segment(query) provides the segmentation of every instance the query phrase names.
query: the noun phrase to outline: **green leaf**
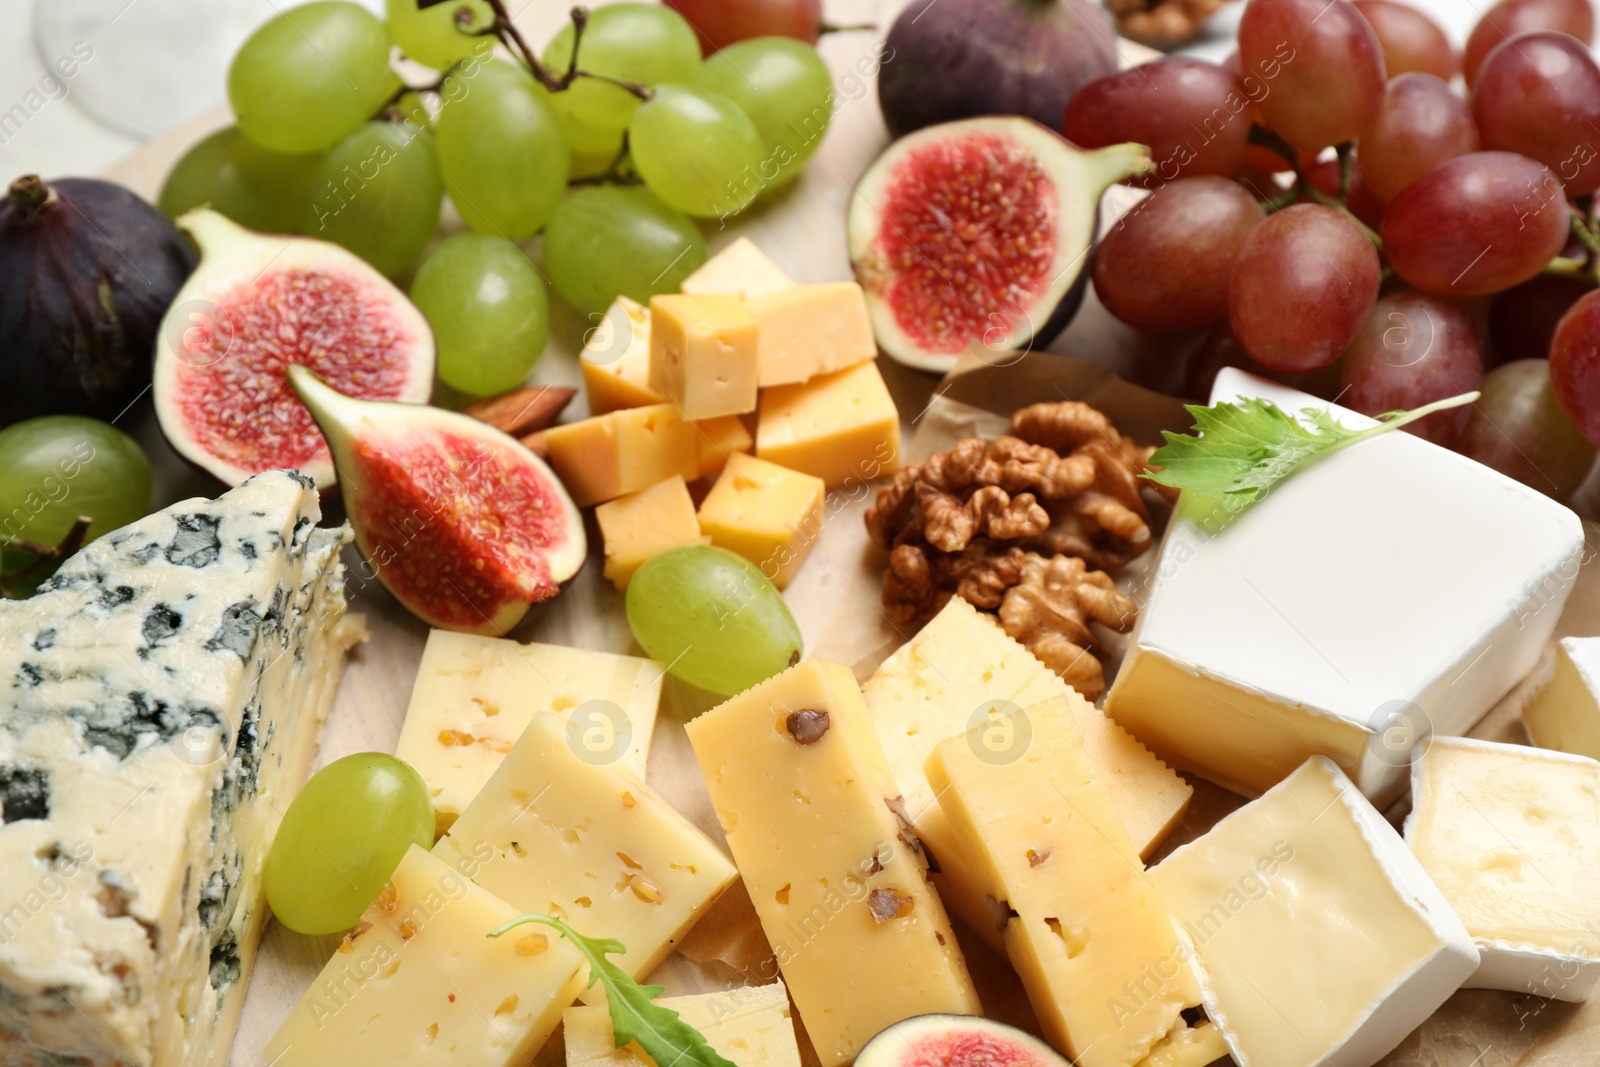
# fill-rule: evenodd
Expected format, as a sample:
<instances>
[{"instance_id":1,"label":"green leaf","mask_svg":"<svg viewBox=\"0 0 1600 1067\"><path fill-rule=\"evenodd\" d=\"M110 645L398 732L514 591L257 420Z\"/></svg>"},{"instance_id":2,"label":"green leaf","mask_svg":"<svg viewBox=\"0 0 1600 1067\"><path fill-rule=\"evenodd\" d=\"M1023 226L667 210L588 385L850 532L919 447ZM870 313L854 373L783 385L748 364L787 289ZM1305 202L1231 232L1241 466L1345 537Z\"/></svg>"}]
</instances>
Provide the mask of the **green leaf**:
<instances>
[{"instance_id":1,"label":"green leaf","mask_svg":"<svg viewBox=\"0 0 1600 1067\"><path fill-rule=\"evenodd\" d=\"M488 934L495 938L523 924L534 923L551 926L576 947L590 965L590 987L598 981L605 987L613 1026L615 1047L621 1048L634 1040L659 1067L737 1067L717 1053L698 1030L683 1021L678 1012L653 1002L663 991L663 985L642 985L605 956L624 954L625 946L617 939L584 937L561 919L546 915L530 914L513 919Z\"/></svg>"},{"instance_id":2,"label":"green leaf","mask_svg":"<svg viewBox=\"0 0 1600 1067\"><path fill-rule=\"evenodd\" d=\"M1474 392L1441 400L1409 412L1392 412L1378 416L1378 425L1356 430L1340 424L1328 407L1303 409L1298 419L1269 400L1253 398L1207 406L1187 405L1187 410L1195 417L1194 436L1163 431L1166 443L1151 456L1149 466L1162 469L1145 471L1143 477L1217 503L1226 522L1265 496L1279 482L1311 460L1370 437L1391 431L1435 412L1474 402L1480 394Z\"/></svg>"}]
</instances>

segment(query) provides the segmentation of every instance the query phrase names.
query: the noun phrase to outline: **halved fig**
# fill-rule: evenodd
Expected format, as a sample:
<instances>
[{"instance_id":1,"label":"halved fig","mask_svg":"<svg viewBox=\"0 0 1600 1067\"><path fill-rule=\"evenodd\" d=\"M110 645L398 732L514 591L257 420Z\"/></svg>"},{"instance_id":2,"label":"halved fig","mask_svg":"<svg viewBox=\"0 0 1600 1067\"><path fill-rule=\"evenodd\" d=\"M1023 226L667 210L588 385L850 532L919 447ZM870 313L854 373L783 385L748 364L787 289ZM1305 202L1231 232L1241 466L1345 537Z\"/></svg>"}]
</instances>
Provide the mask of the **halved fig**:
<instances>
[{"instance_id":1,"label":"halved fig","mask_svg":"<svg viewBox=\"0 0 1600 1067\"><path fill-rule=\"evenodd\" d=\"M284 376L290 364L306 365L347 396L422 404L432 396L435 344L426 320L399 289L357 256L333 244L308 238L257 234L212 211L203 209L181 215L176 222L200 247L200 264L177 294L160 327L156 347L153 394L161 427L176 452L230 486L266 469L299 469L324 490L334 484L335 474L326 442Z\"/></svg>"},{"instance_id":2,"label":"halved fig","mask_svg":"<svg viewBox=\"0 0 1600 1067\"><path fill-rule=\"evenodd\" d=\"M855 1067L1070 1067L1069 1062L1046 1043L1021 1030L1003 1023L981 1017L940 1014L930 1014L910 1018L894 1024L877 1034L862 1048L855 1061Z\"/></svg>"},{"instance_id":3,"label":"halved fig","mask_svg":"<svg viewBox=\"0 0 1600 1067\"><path fill-rule=\"evenodd\" d=\"M329 443L348 517L367 566L408 610L432 626L487 635L503 635L521 622L531 606L554 597L584 564L587 547L581 515L557 477L530 449L492 426L467 415L421 405L360 400L342 395L302 365L291 365L286 376Z\"/></svg>"},{"instance_id":4,"label":"halved fig","mask_svg":"<svg viewBox=\"0 0 1600 1067\"><path fill-rule=\"evenodd\" d=\"M879 346L898 362L943 374L969 351L993 363L1016 349L1045 344L1066 325L1081 303L1101 196L1112 184L1150 169L1150 158L1142 145L1124 144L1082 151L1048 128L1020 117L985 117L928 127L894 142L861 178L847 220L850 258L865 293Z\"/></svg>"}]
</instances>

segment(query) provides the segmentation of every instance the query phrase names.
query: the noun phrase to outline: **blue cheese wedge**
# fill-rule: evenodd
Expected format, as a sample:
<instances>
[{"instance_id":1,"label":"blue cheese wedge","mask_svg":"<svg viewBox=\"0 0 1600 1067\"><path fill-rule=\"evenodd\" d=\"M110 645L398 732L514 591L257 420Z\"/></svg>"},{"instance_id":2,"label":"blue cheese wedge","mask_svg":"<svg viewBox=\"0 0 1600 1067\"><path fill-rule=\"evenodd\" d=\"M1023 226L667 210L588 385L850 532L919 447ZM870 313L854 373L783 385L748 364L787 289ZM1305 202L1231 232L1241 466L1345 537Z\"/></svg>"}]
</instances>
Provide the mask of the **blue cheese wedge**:
<instances>
[{"instance_id":1,"label":"blue cheese wedge","mask_svg":"<svg viewBox=\"0 0 1600 1067\"><path fill-rule=\"evenodd\" d=\"M349 646L362 636L358 617L347 617L340 551L349 529L319 529L319 499L311 481L295 473L268 472L219 498L186 500L100 539L69 560L32 600L0 603L0 1061L15 1067L173 1067L225 1063L263 924L262 868L282 812L305 776Z\"/></svg>"}]
</instances>

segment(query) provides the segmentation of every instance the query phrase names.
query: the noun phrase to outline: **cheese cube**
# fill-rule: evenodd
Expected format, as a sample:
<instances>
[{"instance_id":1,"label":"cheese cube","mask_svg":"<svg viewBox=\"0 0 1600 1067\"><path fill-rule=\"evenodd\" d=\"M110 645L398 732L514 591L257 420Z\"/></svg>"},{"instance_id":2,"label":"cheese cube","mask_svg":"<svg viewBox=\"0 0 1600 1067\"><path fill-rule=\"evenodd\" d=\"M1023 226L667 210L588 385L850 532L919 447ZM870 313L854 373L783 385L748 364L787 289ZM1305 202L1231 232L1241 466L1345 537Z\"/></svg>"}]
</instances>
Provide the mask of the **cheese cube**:
<instances>
[{"instance_id":1,"label":"cheese cube","mask_svg":"<svg viewBox=\"0 0 1600 1067\"><path fill-rule=\"evenodd\" d=\"M740 298L723 295L665 295L651 298L650 386L676 405L687 419L697 420L754 411L757 397L758 322Z\"/></svg>"},{"instance_id":2,"label":"cheese cube","mask_svg":"<svg viewBox=\"0 0 1600 1067\"><path fill-rule=\"evenodd\" d=\"M655 1002L678 1013L684 1021L700 1031L712 1048L739 1067L800 1067L800 1058L787 993L781 981L770 985L742 987L722 992L665 998ZM563 1024L567 1067L659 1067L634 1041L617 1049L609 1009L604 1005L573 1007L566 1011Z\"/></svg>"},{"instance_id":3,"label":"cheese cube","mask_svg":"<svg viewBox=\"0 0 1600 1067\"><path fill-rule=\"evenodd\" d=\"M603 574L621 591L625 591L634 573L650 557L674 547L710 543L711 539L702 535L693 502L683 477L675 476L648 488L599 505L595 513L602 535L606 560Z\"/></svg>"},{"instance_id":4,"label":"cheese cube","mask_svg":"<svg viewBox=\"0 0 1600 1067\"><path fill-rule=\"evenodd\" d=\"M424 649L395 754L420 772L433 800L440 835L445 832L494 774L537 712L557 712L590 737L603 737L607 748L590 753L592 758L614 760L642 778L655 725L664 667L650 659L568 647L491 638L433 629Z\"/></svg>"},{"instance_id":5,"label":"cheese cube","mask_svg":"<svg viewBox=\"0 0 1600 1067\"><path fill-rule=\"evenodd\" d=\"M727 294L746 298L783 289L793 285L794 281L747 237L740 237L715 255L683 281L681 288L684 293L699 295Z\"/></svg>"},{"instance_id":6,"label":"cheese cube","mask_svg":"<svg viewBox=\"0 0 1600 1067\"><path fill-rule=\"evenodd\" d=\"M690 480L699 476L699 434L672 404L665 403L616 411L543 431L550 463L579 506L589 506L649 487L676 474Z\"/></svg>"},{"instance_id":7,"label":"cheese cube","mask_svg":"<svg viewBox=\"0 0 1600 1067\"><path fill-rule=\"evenodd\" d=\"M1587 756L1600 761L1600 638L1564 638L1558 644L1551 678L1523 711L1523 720L1532 741L1538 747Z\"/></svg>"},{"instance_id":8,"label":"cheese cube","mask_svg":"<svg viewBox=\"0 0 1600 1067\"><path fill-rule=\"evenodd\" d=\"M1227 816L1205 835L1175 851L1150 872L1153 883L1195 954L1207 1012L1222 1030L1238 1067L1363 1067L1382 1058L1441 1005L1476 970L1479 955L1463 925L1396 832L1330 759L1315 756L1260 798Z\"/></svg>"},{"instance_id":9,"label":"cheese cube","mask_svg":"<svg viewBox=\"0 0 1600 1067\"><path fill-rule=\"evenodd\" d=\"M748 305L759 324L759 383L761 387L804 382L820 374L838 371L877 357L877 347L861 286L854 282L791 286L774 292L748 297Z\"/></svg>"},{"instance_id":10,"label":"cheese cube","mask_svg":"<svg viewBox=\"0 0 1600 1067\"><path fill-rule=\"evenodd\" d=\"M694 424L699 432L698 447L698 475L703 478L723 471L730 456L736 453L749 453L753 447L754 440L742 418L732 415L699 421Z\"/></svg>"},{"instance_id":11,"label":"cheese cube","mask_svg":"<svg viewBox=\"0 0 1600 1067\"><path fill-rule=\"evenodd\" d=\"M842 1067L878 1032L896 1021L927 1013L978 1014L982 1009L941 903L926 880L926 865L919 851L907 844L894 810L898 792L853 675L839 664L809 659L735 697L688 723L686 728L729 845L822 1067Z\"/></svg>"},{"instance_id":12,"label":"cheese cube","mask_svg":"<svg viewBox=\"0 0 1600 1067\"><path fill-rule=\"evenodd\" d=\"M650 310L625 296L619 296L599 322L589 332L579 359L591 416L616 410L664 403L666 398L649 386Z\"/></svg>"},{"instance_id":13,"label":"cheese cube","mask_svg":"<svg viewBox=\"0 0 1600 1067\"><path fill-rule=\"evenodd\" d=\"M898 412L875 362L865 362L847 369L813 379L803 384L779 386L762 391L756 438L756 455L775 463L822 478L828 485L863 484L893 473L900 465L900 426Z\"/></svg>"},{"instance_id":14,"label":"cheese cube","mask_svg":"<svg viewBox=\"0 0 1600 1067\"><path fill-rule=\"evenodd\" d=\"M309 1067L361 1063L489 1067L519 1067L531 1062L577 994L586 971L578 951L550 928L528 924L495 939L485 936L520 913L436 856L413 845L397 868L388 887L338 949L262 1053L263 1061L279 1067Z\"/></svg>"},{"instance_id":15,"label":"cheese cube","mask_svg":"<svg viewBox=\"0 0 1600 1067\"><path fill-rule=\"evenodd\" d=\"M816 542L823 520L825 486L821 479L796 472L750 455L734 454L698 512L700 530L709 536L712 544L733 551L757 565L779 590L787 587Z\"/></svg>"},{"instance_id":16,"label":"cheese cube","mask_svg":"<svg viewBox=\"0 0 1600 1067\"><path fill-rule=\"evenodd\" d=\"M1168 529L1149 602L1142 610L1131 649L1105 702L1106 712L1168 762L1247 795L1259 795L1316 753L1329 756L1380 805L1403 791L1410 746L1427 731L1439 736L1461 735L1537 664L1569 593L1583 548L1583 527L1571 510L1489 468L1410 434L1395 433L1359 443L1309 465L1277 484L1265 498L1221 529L1202 501L1186 502ZM1229 369L1218 375L1212 400L1261 395L1292 412L1326 403ZM1371 419L1334 407L1333 414L1348 426L1371 425Z\"/></svg>"},{"instance_id":17,"label":"cheese cube","mask_svg":"<svg viewBox=\"0 0 1600 1067\"><path fill-rule=\"evenodd\" d=\"M1406 823L1406 841L1475 941L1483 961L1467 986L1503 989L1569 1001L1587 1000L1600 980L1600 761L1516 745L1461 739L1434 739L1426 743L1412 770L1413 810Z\"/></svg>"},{"instance_id":18,"label":"cheese cube","mask_svg":"<svg viewBox=\"0 0 1600 1067\"><path fill-rule=\"evenodd\" d=\"M555 914L585 934L620 939L628 951L614 961L636 978L649 972L738 875L731 863L709 839L654 790L621 765L607 762L611 741L602 734L597 746L590 734L599 727L580 729L551 713L536 716L490 780L436 846L435 853L456 866L482 856L472 878L522 911ZM598 985L583 995L605 999Z\"/></svg>"},{"instance_id":19,"label":"cheese cube","mask_svg":"<svg viewBox=\"0 0 1600 1067\"><path fill-rule=\"evenodd\" d=\"M1075 726L1064 697L940 741L926 763L926 773L965 857L991 896L1014 914L1005 922L1004 941L1047 1038L1082 1067L1130 1067L1141 1062L1174 1028L1183 1029L1182 1011L1199 1003L1199 992L1178 937Z\"/></svg>"}]
</instances>

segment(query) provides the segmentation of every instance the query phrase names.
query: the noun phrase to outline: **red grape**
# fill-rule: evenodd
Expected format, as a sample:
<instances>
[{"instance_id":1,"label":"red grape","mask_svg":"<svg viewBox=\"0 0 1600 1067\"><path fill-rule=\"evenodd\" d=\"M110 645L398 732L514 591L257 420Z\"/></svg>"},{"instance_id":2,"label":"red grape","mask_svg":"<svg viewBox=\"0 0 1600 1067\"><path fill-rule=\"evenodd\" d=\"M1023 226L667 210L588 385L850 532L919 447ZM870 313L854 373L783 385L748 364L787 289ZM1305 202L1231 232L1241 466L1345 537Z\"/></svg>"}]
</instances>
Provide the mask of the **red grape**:
<instances>
[{"instance_id":1,"label":"red grape","mask_svg":"<svg viewBox=\"0 0 1600 1067\"><path fill-rule=\"evenodd\" d=\"M1251 101L1251 119L1253 123L1265 125L1257 103L1269 90L1263 78L1253 71L1245 72L1237 51L1233 51L1221 62L1222 67L1240 77L1246 97ZM1245 166L1264 173L1284 173L1292 169L1290 162L1272 149L1256 144L1248 144L1245 150ZM1277 67L1269 65L1275 76Z\"/></svg>"},{"instance_id":2,"label":"red grape","mask_svg":"<svg viewBox=\"0 0 1600 1067\"><path fill-rule=\"evenodd\" d=\"M1237 339L1253 358L1276 372L1306 372L1333 362L1351 343L1373 307L1379 289L1380 262L1372 243L1350 220L1329 207L1299 203L1269 217L1251 233L1236 262L1230 282L1230 320Z\"/></svg>"},{"instance_id":3,"label":"red grape","mask_svg":"<svg viewBox=\"0 0 1600 1067\"><path fill-rule=\"evenodd\" d=\"M1381 227L1385 206L1372 192L1365 179L1359 161L1352 159L1350 181L1346 206L1360 221L1375 231ZM1338 196L1341 174L1340 162L1336 159L1321 160L1304 169L1306 176L1312 185L1327 196Z\"/></svg>"},{"instance_id":4,"label":"red grape","mask_svg":"<svg viewBox=\"0 0 1600 1067\"><path fill-rule=\"evenodd\" d=\"M1194 58L1167 56L1090 82L1072 95L1063 118L1063 131L1069 140L1088 149L1131 141L1147 145L1155 165L1147 180L1151 185L1193 175L1232 175L1242 166L1254 109L1239 77L1219 65Z\"/></svg>"},{"instance_id":5,"label":"red grape","mask_svg":"<svg viewBox=\"0 0 1600 1067\"><path fill-rule=\"evenodd\" d=\"M816 44L823 24L821 0L664 0L665 5L677 11L694 27L700 38L703 53L707 55L736 42L762 36L785 36Z\"/></svg>"},{"instance_id":6,"label":"red grape","mask_svg":"<svg viewBox=\"0 0 1600 1067\"><path fill-rule=\"evenodd\" d=\"M1563 409L1590 442L1600 446L1600 289L1581 297L1562 318L1556 329L1550 347L1549 370L1553 387Z\"/></svg>"},{"instance_id":7,"label":"red grape","mask_svg":"<svg viewBox=\"0 0 1600 1067\"><path fill-rule=\"evenodd\" d=\"M1488 326L1490 346L1490 365L1525 359L1545 360L1549 356L1552 337L1561 318L1579 298L1595 288L1590 282L1570 276L1542 274L1494 297L1488 312Z\"/></svg>"},{"instance_id":8,"label":"red grape","mask_svg":"<svg viewBox=\"0 0 1600 1067\"><path fill-rule=\"evenodd\" d=\"M1314 151L1355 138L1376 113L1383 92L1385 75L1382 51L1372 28L1348 0L1248 0L1238 29L1239 53L1244 67L1259 71L1271 90L1257 101L1264 123L1297 148Z\"/></svg>"},{"instance_id":9,"label":"red grape","mask_svg":"<svg viewBox=\"0 0 1600 1067\"><path fill-rule=\"evenodd\" d=\"M1465 310L1447 298L1410 289L1381 298L1343 358L1340 404L1369 416L1413 408L1474 390L1483 376L1482 346L1475 325ZM1443 445L1451 445L1466 425L1469 408L1460 407L1432 414L1402 428L1406 431Z\"/></svg>"},{"instance_id":10,"label":"red grape","mask_svg":"<svg viewBox=\"0 0 1600 1067\"><path fill-rule=\"evenodd\" d=\"M1537 32L1523 35L1499 45L1485 57L1472 93L1472 110L1485 148L1521 153L1547 165L1563 183L1570 195L1580 195L1600 188L1600 152L1593 146L1600 131L1600 71L1587 46L1563 32Z\"/></svg>"},{"instance_id":11,"label":"red grape","mask_svg":"<svg viewBox=\"0 0 1600 1067\"><path fill-rule=\"evenodd\" d=\"M1233 264L1251 231L1264 219L1263 211L1246 188L1226 178L1208 175L1181 179L1164 185L1138 204L1111 229L1096 249L1092 273L1095 290L1103 304L1120 320L1144 330L1163 331L1195 327L1221 318L1228 314L1229 277Z\"/></svg>"},{"instance_id":12,"label":"red grape","mask_svg":"<svg viewBox=\"0 0 1600 1067\"><path fill-rule=\"evenodd\" d=\"M1503 291L1538 274L1564 247L1569 232L1568 211L1561 184L1547 167L1525 157L1505 152L1473 152L1449 161L1408 185L1389 205L1381 232L1390 266L1403 278L1423 290L1456 295L1480 295Z\"/></svg>"},{"instance_id":13,"label":"red grape","mask_svg":"<svg viewBox=\"0 0 1600 1067\"><path fill-rule=\"evenodd\" d=\"M1354 5L1372 27L1380 43L1388 77L1414 72L1431 73L1448 82L1457 70L1457 56L1443 29L1425 13L1414 7L1392 0L1353 0Z\"/></svg>"},{"instance_id":14,"label":"red grape","mask_svg":"<svg viewBox=\"0 0 1600 1067\"><path fill-rule=\"evenodd\" d=\"M1594 11L1590 0L1502 0L1487 11L1475 26L1466 44L1462 61L1462 70L1468 89L1474 87L1481 65L1489 52L1505 40L1521 34L1547 30L1568 33L1585 44L1591 43L1594 32Z\"/></svg>"},{"instance_id":15,"label":"red grape","mask_svg":"<svg viewBox=\"0 0 1600 1067\"><path fill-rule=\"evenodd\" d=\"M1482 397L1473 406L1465 429L1455 446L1458 451L1556 499L1565 499L1583 482L1596 457L1596 448L1579 432L1560 405L1552 385L1549 364L1543 359L1517 360L1488 372L1481 385Z\"/></svg>"},{"instance_id":16,"label":"red grape","mask_svg":"<svg viewBox=\"0 0 1600 1067\"><path fill-rule=\"evenodd\" d=\"M1326 367L1304 374L1285 374L1266 367L1250 357L1234 335L1230 323L1225 320L1216 324L1206 336L1201 345L1189 358L1185 371L1184 396L1204 400L1209 398L1216 375L1225 367L1233 367L1261 377L1276 381L1315 396L1330 399L1337 393L1340 363L1336 362Z\"/></svg>"},{"instance_id":17,"label":"red grape","mask_svg":"<svg viewBox=\"0 0 1600 1067\"><path fill-rule=\"evenodd\" d=\"M1387 86L1379 112L1359 137L1357 153L1369 189L1384 204L1392 200L1405 186L1442 163L1479 149L1478 131L1467 103L1444 81L1429 73L1408 73L1392 79Z\"/></svg>"}]
</instances>

